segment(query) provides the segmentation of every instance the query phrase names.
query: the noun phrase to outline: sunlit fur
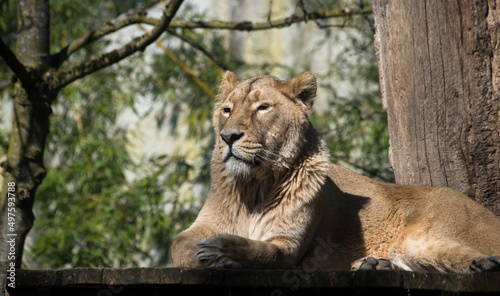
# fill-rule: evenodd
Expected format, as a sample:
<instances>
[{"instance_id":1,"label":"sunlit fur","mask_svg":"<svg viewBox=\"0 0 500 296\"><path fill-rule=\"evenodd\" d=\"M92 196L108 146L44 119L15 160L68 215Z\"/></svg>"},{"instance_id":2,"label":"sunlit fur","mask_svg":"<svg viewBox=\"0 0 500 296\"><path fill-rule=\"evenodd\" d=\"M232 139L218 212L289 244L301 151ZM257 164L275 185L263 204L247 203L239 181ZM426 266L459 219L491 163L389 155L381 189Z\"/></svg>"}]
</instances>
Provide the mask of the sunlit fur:
<instances>
[{"instance_id":1,"label":"sunlit fur","mask_svg":"<svg viewBox=\"0 0 500 296\"><path fill-rule=\"evenodd\" d=\"M172 256L175 266L197 267L210 266L230 268L290 268L298 266L309 271L331 269L361 268L365 264L364 257L383 258L391 267L416 271L467 272L473 259L478 259L475 264L481 270L500 265L500 221L490 212L467 197L452 189L403 186L375 181L329 162L329 150L309 121L317 86L316 77L307 71L287 83L273 76L259 76L241 81L233 72L227 72L222 80L220 92L215 103L213 121L216 140L211 161L211 185L205 204L192 226L177 237L172 246Z\"/></svg>"}]
</instances>

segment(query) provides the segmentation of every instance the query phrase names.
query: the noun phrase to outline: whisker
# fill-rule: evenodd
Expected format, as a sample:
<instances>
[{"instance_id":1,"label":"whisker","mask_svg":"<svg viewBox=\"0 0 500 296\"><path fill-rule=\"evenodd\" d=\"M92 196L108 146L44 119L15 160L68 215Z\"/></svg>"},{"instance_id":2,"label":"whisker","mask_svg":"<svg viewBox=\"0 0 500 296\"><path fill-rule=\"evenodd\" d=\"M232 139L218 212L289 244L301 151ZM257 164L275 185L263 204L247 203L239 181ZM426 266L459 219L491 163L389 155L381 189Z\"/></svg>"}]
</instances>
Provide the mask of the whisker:
<instances>
[{"instance_id":1,"label":"whisker","mask_svg":"<svg viewBox=\"0 0 500 296\"><path fill-rule=\"evenodd\" d=\"M264 158L270 161L278 159L280 155L279 154L266 149L263 149L260 151L264 153L264 155L260 155Z\"/></svg>"},{"instance_id":2,"label":"whisker","mask_svg":"<svg viewBox=\"0 0 500 296\"><path fill-rule=\"evenodd\" d=\"M255 155L255 159L257 159L260 163L261 164L267 168L271 169L270 165L267 162L270 160L265 159L261 156L259 155Z\"/></svg>"}]
</instances>

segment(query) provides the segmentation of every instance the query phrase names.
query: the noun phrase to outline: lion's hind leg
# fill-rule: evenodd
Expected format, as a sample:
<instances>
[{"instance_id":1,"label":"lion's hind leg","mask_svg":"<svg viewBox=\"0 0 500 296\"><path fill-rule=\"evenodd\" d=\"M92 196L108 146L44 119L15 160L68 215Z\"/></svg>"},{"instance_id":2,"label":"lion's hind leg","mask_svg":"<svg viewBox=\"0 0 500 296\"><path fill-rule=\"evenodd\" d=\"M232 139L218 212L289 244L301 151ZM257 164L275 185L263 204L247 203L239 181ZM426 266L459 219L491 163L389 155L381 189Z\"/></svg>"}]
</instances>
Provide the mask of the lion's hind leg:
<instances>
[{"instance_id":1,"label":"lion's hind leg","mask_svg":"<svg viewBox=\"0 0 500 296\"><path fill-rule=\"evenodd\" d=\"M463 273L471 271L471 263L474 259L478 259L476 264L479 269L482 267L486 269L490 266L495 266L495 263L491 263L482 260L488 256L479 251L456 240L444 237L439 237L431 235L422 235L416 238L412 237L405 239L400 249L394 252L390 259L393 264L399 267L407 267L403 269L421 272L430 272L434 271L443 272L456 272ZM496 264L499 262L497 257Z\"/></svg>"},{"instance_id":2,"label":"lion's hind leg","mask_svg":"<svg viewBox=\"0 0 500 296\"><path fill-rule=\"evenodd\" d=\"M474 259L471 264L469 268L470 273L471 272L483 272L496 271L500 271L500 256L495 256L497 257L485 257Z\"/></svg>"}]
</instances>

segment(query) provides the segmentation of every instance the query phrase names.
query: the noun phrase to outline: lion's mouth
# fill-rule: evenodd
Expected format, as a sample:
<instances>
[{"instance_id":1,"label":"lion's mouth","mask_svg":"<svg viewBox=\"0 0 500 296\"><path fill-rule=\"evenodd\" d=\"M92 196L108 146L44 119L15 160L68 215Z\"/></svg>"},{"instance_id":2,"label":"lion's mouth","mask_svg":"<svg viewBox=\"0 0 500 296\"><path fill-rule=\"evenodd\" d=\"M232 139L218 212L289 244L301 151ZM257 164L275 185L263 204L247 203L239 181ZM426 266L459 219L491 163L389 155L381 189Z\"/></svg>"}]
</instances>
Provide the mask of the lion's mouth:
<instances>
[{"instance_id":1,"label":"lion's mouth","mask_svg":"<svg viewBox=\"0 0 500 296\"><path fill-rule=\"evenodd\" d=\"M243 162L243 163L252 167L254 167L260 165L261 163L260 161L254 158L253 158L250 160L248 160L234 153L230 150L229 152L224 159L224 162L228 162L229 160L233 160Z\"/></svg>"},{"instance_id":2,"label":"lion's mouth","mask_svg":"<svg viewBox=\"0 0 500 296\"><path fill-rule=\"evenodd\" d=\"M254 158L250 160L246 159L237 153L232 151L232 149L228 149L225 154L224 159L225 168L229 175L245 177L249 176L252 168L257 166L262 163Z\"/></svg>"}]
</instances>

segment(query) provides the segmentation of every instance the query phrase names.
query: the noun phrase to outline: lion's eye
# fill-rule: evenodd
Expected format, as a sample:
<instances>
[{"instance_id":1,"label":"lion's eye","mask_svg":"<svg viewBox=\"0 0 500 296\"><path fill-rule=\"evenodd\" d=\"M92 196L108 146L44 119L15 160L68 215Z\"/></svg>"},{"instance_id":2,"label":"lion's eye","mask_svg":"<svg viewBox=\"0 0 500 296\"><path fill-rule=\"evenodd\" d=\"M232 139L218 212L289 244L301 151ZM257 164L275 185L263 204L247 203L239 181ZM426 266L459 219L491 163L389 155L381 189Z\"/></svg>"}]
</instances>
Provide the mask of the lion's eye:
<instances>
[{"instance_id":1,"label":"lion's eye","mask_svg":"<svg viewBox=\"0 0 500 296\"><path fill-rule=\"evenodd\" d=\"M267 104L264 104L260 105L257 109L257 111L263 111L267 110L270 106Z\"/></svg>"},{"instance_id":2,"label":"lion's eye","mask_svg":"<svg viewBox=\"0 0 500 296\"><path fill-rule=\"evenodd\" d=\"M230 113L231 111L232 110L228 107L224 108L223 109L223 113Z\"/></svg>"}]
</instances>

